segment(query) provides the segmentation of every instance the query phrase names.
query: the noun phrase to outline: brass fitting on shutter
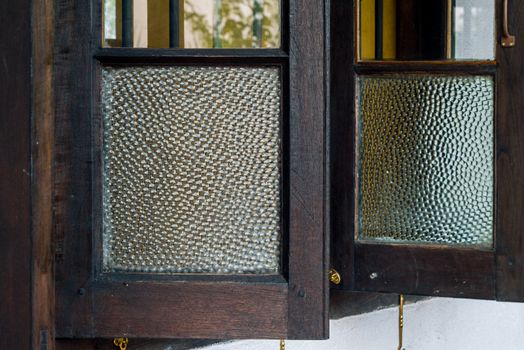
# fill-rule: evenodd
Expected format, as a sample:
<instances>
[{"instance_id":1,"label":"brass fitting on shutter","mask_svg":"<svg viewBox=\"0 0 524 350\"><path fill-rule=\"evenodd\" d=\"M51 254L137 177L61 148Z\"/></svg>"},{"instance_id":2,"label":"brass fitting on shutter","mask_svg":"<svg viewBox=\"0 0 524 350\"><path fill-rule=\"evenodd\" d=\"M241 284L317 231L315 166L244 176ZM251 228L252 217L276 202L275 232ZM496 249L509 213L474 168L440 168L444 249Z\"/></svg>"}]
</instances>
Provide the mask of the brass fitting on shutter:
<instances>
[{"instance_id":1,"label":"brass fitting on shutter","mask_svg":"<svg viewBox=\"0 0 524 350\"><path fill-rule=\"evenodd\" d=\"M127 338L114 338L113 343L113 344L121 350L126 350L127 348L128 342L129 344L129 339Z\"/></svg>"},{"instance_id":2,"label":"brass fitting on shutter","mask_svg":"<svg viewBox=\"0 0 524 350\"><path fill-rule=\"evenodd\" d=\"M404 300L404 295L400 293L399 298L399 313L398 326L399 330L398 331L399 339L398 350L403 350L403 336L404 318L403 314Z\"/></svg>"},{"instance_id":3,"label":"brass fitting on shutter","mask_svg":"<svg viewBox=\"0 0 524 350\"><path fill-rule=\"evenodd\" d=\"M329 271L329 279L333 284L338 285L341 283L341 277L339 273L335 269L331 268Z\"/></svg>"}]
</instances>

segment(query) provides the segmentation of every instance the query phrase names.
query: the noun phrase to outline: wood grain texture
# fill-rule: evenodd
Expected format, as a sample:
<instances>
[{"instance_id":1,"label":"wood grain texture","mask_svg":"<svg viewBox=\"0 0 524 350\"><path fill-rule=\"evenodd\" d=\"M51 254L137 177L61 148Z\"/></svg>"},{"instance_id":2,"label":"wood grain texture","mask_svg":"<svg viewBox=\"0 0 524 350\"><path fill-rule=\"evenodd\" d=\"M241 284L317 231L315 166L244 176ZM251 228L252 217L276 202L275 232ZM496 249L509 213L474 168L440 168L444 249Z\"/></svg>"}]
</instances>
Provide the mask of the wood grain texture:
<instances>
[{"instance_id":1,"label":"wood grain texture","mask_svg":"<svg viewBox=\"0 0 524 350\"><path fill-rule=\"evenodd\" d=\"M31 31L30 0L5 0L0 2L0 103L1 107L0 128L0 242L0 298L1 302L0 321L0 349L32 349L32 312L31 291L32 277L31 215L31 60Z\"/></svg>"},{"instance_id":2,"label":"wood grain texture","mask_svg":"<svg viewBox=\"0 0 524 350\"><path fill-rule=\"evenodd\" d=\"M160 338L225 339L250 338L278 338L285 337L287 329L287 284L282 283L272 284L258 284L211 282L131 282L94 282L80 293L76 295L75 303L85 303L84 299L89 297L92 301L91 318L72 317L73 322L70 328L59 327L57 336L61 338L82 338L126 336L132 338L142 338L147 337Z\"/></svg>"},{"instance_id":3,"label":"wood grain texture","mask_svg":"<svg viewBox=\"0 0 524 350\"><path fill-rule=\"evenodd\" d=\"M285 337L287 328L287 315L283 311L287 309L287 284L265 285L229 283L129 283L125 284L119 283L105 283L99 286L93 284L93 311L94 315L93 332L98 337L124 336L129 337L141 337L145 334L160 338L225 339L250 338L278 338Z\"/></svg>"},{"instance_id":4,"label":"wood grain texture","mask_svg":"<svg viewBox=\"0 0 524 350\"><path fill-rule=\"evenodd\" d=\"M516 36L517 42L514 48L505 49L498 45L497 52L497 58L499 65L497 80L497 117L496 124L497 148L496 176L497 206L496 210L497 246L497 299L505 301L524 301L524 149L524 23L521 18L524 10L524 1L520 0L509 1L509 23L510 33ZM502 1L497 1L498 18L501 18ZM502 28L499 20L498 28Z\"/></svg>"},{"instance_id":5,"label":"wood grain texture","mask_svg":"<svg viewBox=\"0 0 524 350\"><path fill-rule=\"evenodd\" d=\"M495 281L493 277L495 273L494 258L494 252L467 249L405 245L355 244L355 289L360 291L389 292L417 295L490 299L495 299Z\"/></svg>"},{"instance_id":6,"label":"wood grain texture","mask_svg":"<svg viewBox=\"0 0 524 350\"><path fill-rule=\"evenodd\" d=\"M326 120L326 90L327 78L325 71L327 62L326 57L325 36L327 32L326 7L331 2L299 0L289 1L290 20L290 78L289 177L289 318L288 339L318 339L327 338L329 333L327 316L329 291L327 272L329 268L329 222L325 172L326 164L325 124Z\"/></svg>"},{"instance_id":7,"label":"wood grain texture","mask_svg":"<svg viewBox=\"0 0 524 350\"><path fill-rule=\"evenodd\" d=\"M52 1L34 0L32 4L32 77L32 183L32 269L33 275L32 279L33 349L54 349L54 301L55 291L54 287L53 220L53 169L54 137L54 97L53 80L54 10Z\"/></svg>"},{"instance_id":8,"label":"wood grain texture","mask_svg":"<svg viewBox=\"0 0 524 350\"><path fill-rule=\"evenodd\" d=\"M354 22L347 19L354 17L354 7L352 1L333 1L331 15L331 41L330 100L331 160L330 164L331 170L331 266L341 274L342 279L341 284L331 288L344 289L349 289L354 285L353 271L354 257L353 252L354 224L354 190L355 186L354 169L354 159L355 145L354 141L355 129L355 107L354 96L355 92L354 73L352 67L354 48L353 44Z\"/></svg>"},{"instance_id":9,"label":"wood grain texture","mask_svg":"<svg viewBox=\"0 0 524 350\"><path fill-rule=\"evenodd\" d=\"M55 8L56 27L55 38L55 53L54 81L56 101L55 108L55 184L54 203L55 207L56 265L56 321L57 335L65 333L73 337L76 322L91 322L90 295L86 295L80 300L76 298L84 287L89 284L91 276L91 180L91 123L90 119L91 103L91 82L90 13L90 1L77 1L57 0Z\"/></svg>"},{"instance_id":10,"label":"wood grain texture","mask_svg":"<svg viewBox=\"0 0 524 350\"><path fill-rule=\"evenodd\" d=\"M0 158L0 192L2 196L0 203L1 231L0 263L2 270L2 285L0 297L3 301L0 319L0 349L26 349L39 348L44 337L46 347L53 348L52 333L54 325L53 312L54 278L52 266L52 165L53 124L52 89L52 18L51 14L52 4L41 1L4 1L0 6L0 26L1 58L0 79L3 83L0 88L0 103L4 106L0 126L0 141L3 152Z\"/></svg>"}]
</instances>

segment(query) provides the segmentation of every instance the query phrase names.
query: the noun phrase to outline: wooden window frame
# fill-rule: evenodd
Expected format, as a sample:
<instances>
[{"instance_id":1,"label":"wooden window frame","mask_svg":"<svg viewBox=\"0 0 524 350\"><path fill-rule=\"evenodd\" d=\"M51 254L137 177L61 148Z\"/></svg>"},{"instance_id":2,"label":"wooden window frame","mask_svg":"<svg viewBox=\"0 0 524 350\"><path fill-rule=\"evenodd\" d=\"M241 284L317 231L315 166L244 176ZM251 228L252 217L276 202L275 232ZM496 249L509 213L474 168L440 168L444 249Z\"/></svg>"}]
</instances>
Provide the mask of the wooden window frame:
<instances>
[{"instance_id":1,"label":"wooden window frame","mask_svg":"<svg viewBox=\"0 0 524 350\"><path fill-rule=\"evenodd\" d=\"M56 12L55 79L56 108L55 177L56 295L56 338L84 338L121 336L147 338L208 338L212 339L255 338L321 339L328 337L328 219L329 204L325 190L326 145L324 128L326 115L325 91L326 65L325 36L326 17L324 1L283 0L282 49L151 49L101 48L101 0L89 1L54 0ZM99 119L97 110L100 79L97 68L98 64L151 65L268 65L281 67L283 78L284 123L283 218L285 231L283 275L279 277L249 276L178 275L155 278L136 274L113 275L108 279L94 273L97 246L95 237L99 232L99 216L95 208L99 199L97 163Z\"/></svg>"},{"instance_id":2,"label":"wooden window frame","mask_svg":"<svg viewBox=\"0 0 524 350\"><path fill-rule=\"evenodd\" d=\"M2 43L2 62L0 92L0 100L3 107L0 121L2 158L0 156L0 184L1 192L0 209L1 225L0 264L2 312L0 318L0 349L54 349L54 293L53 224L52 217L54 120L53 69L53 40L54 36L53 3L45 0L9 0L2 3L0 14L0 39Z\"/></svg>"},{"instance_id":3,"label":"wooden window frame","mask_svg":"<svg viewBox=\"0 0 524 350\"><path fill-rule=\"evenodd\" d=\"M507 50L500 46L502 0L495 0L497 37L496 62L439 61L435 62L385 62L358 62L356 58L357 27L354 20L357 9L356 1L334 4L332 14L332 46L331 53L332 71L331 90L338 93L332 93L331 105L332 195L332 265L342 273L342 289L373 292L389 292L422 295L490 299L505 301L524 301L524 216L518 212L524 205L524 144L521 139L524 134L524 126L520 121L519 110L524 109L523 69L518 57L524 57L523 44ZM365 243L356 241L354 224L355 216L355 121L355 78L357 74L378 74L391 72L401 73L461 75L493 75L495 83L495 147L494 151L495 193L494 199L495 241L493 249L486 250L435 245ZM512 30L520 38L524 37L524 27L519 20L516 8L524 6L524 1L512 1L509 19ZM352 62L352 69L347 69L348 62Z\"/></svg>"}]
</instances>

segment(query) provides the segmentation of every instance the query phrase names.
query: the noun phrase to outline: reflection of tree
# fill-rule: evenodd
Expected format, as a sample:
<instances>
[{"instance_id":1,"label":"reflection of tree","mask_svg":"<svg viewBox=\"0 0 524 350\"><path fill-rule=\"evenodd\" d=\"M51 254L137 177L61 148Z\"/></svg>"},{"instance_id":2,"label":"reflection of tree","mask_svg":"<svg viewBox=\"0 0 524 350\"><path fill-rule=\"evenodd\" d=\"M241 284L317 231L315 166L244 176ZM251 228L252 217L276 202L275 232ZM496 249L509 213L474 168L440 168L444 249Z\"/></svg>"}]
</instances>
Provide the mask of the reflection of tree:
<instances>
[{"instance_id":1,"label":"reflection of tree","mask_svg":"<svg viewBox=\"0 0 524 350\"><path fill-rule=\"evenodd\" d=\"M193 1L186 1L184 11L184 20L190 24L190 30L195 39L198 44L196 47L201 47L206 48L213 47L212 42L212 36L208 22L207 22L205 14L199 13L196 11L192 2Z\"/></svg>"},{"instance_id":2,"label":"reflection of tree","mask_svg":"<svg viewBox=\"0 0 524 350\"><path fill-rule=\"evenodd\" d=\"M185 11L185 20L189 22L191 32L198 43L198 47L246 48L253 47L279 47L280 41L280 11L279 0L213 0L214 8L209 10L213 12L213 23L208 22L209 16L203 13L199 13L193 4L193 0L186 0Z\"/></svg>"}]
</instances>

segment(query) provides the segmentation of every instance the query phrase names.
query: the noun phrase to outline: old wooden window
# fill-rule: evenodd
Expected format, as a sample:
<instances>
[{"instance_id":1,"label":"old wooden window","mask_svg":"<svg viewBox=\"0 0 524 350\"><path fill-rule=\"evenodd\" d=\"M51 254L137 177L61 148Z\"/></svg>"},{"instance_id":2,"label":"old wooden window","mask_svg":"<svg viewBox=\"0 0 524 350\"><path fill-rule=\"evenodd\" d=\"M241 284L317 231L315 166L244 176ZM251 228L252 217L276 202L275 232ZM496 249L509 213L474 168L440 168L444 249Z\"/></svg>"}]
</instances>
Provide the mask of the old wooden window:
<instances>
[{"instance_id":1,"label":"old wooden window","mask_svg":"<svg viewBox=\"0 0 524 350\"><path fill-rule=\"evenodd\" d=\"M57 1L55 91L57 98L55 189L57 254L56 269L56 337L79 338L122 336L148 338L327 338L327 220L324 184L325 144L325 97L324 4L295 1L106 1Z\"/></svg>"},{"instance_id":2,"label":"old wooden window","mask_svg":"<svg viewBox=\"0 0 524 350\"><path fill-rule=\"evenodd\" d=\"M2 348L52 348L55 338L75 339L123 336L138 338L261 338L322 339L328 337L328 268L335 267L342 276L342 290L524 301L524 216L524 141L520 114L524 107L524 26L519 19L523 1L418 0L302 1L154 0L6 1L8 11L0 11L0 35L5 46L2 92L1 144L7 156L0 157L3 225L0 260L8 278L0 294L6 305L2 317Z\"/></svg>"},{"instance_id":3,"label":"old wooden window","mask_svg":"<svg viewBox=\"0 0 524 350\"><path fill-rule=\"evenodd\" d=\"M520 146L519 111L523 103L519 43L514 48L507 45L508 35L503 31L504 1L363 1L335 5L332 57L334 75L332 91L339 91L332 104L332 157L333 263L343 274L343 287L353 290L520 301L524 300L524 260L521 231L524 223L515 210L523 205L522 160L524 149ZM520 31L516 11L521 4L511 1L508 14L511 30ZM346 69L345 61L353 62L353 69ZM342 17L355 19L354 23L343 21Z\"/></svg>"}]
</instances>

